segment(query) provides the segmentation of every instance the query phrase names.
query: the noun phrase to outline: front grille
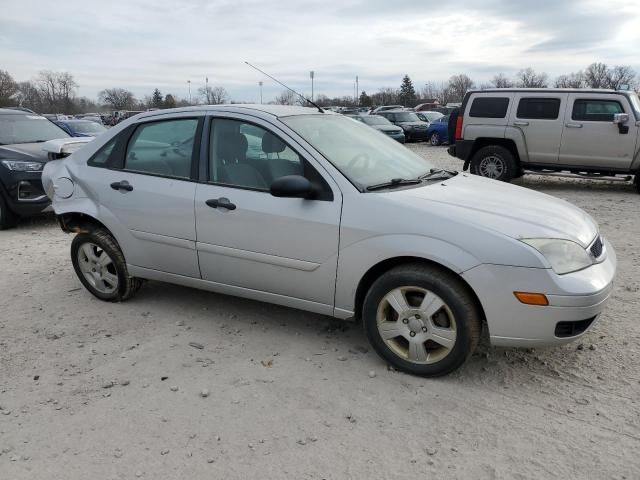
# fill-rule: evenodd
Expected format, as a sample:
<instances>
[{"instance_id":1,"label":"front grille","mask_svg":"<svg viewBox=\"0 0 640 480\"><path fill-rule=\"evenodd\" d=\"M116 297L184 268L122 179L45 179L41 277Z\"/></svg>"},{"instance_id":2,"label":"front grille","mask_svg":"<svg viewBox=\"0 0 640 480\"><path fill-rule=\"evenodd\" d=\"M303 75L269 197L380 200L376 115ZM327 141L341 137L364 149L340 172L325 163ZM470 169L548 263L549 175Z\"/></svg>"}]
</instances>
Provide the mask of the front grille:
<instances>
[{"instance_id":1,"label":"front grille","mask_svg":"<svg viewBox=\"0 0 640 480\"><path fill-rule=\"evenodd\" d=\"M596 240L592 245L590 249L591 254L594 258L598 258L602 255L603 251L603 245L602 238L599 236Z\"/></svg>"},{"instance_id":2,"label":"front grille","mask_svg":"<svg viewBox=\"0 0 640 480\"><path fill-rule=\"evenodd\" d=\"M568 321L558 322L555 328L555 337L572 337L581 334L586 331L596 318L595 316L588 319L579 321Z\"/></svg>"}]
</instances>

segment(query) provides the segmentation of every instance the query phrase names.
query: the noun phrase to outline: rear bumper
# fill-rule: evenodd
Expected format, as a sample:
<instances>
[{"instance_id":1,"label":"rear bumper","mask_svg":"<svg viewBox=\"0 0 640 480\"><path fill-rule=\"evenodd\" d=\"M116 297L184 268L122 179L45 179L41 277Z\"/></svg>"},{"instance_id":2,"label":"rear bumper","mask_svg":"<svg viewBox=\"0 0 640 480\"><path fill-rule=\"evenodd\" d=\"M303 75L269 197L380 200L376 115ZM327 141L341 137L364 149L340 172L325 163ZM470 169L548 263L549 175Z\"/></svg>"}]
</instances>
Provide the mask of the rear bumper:
<instances>
[{"instance_id":1,"label":"rear bumper","mask_svg":"<svg viewBox=\"0 0 640 480\"><path fill-rule=\"evenodd\" d=\"M448 153L453 156L465 161L470 160L471 154L473 147L474 142L467 140L456 140L448 149Z\"/></svg>"},{"instance_id":2,"label":"rear bumper","mask_svg":"<svg viewBox=\"0 0 640 480\"><path fill-rule=\"evenodd\" d=\"M552 270L492 265L480 265L462 274L478 296L485 312L492 344L498 346L531 347L559 345L578 339L591 328L605 308L612 293L617 261L612 247L607 243L607 258L602 262L581 271L563 275L556 275ZM549 301L549 306L537 306L521 304L515 297L514 291L544 293Z\"/></svg>"}]
</instances>

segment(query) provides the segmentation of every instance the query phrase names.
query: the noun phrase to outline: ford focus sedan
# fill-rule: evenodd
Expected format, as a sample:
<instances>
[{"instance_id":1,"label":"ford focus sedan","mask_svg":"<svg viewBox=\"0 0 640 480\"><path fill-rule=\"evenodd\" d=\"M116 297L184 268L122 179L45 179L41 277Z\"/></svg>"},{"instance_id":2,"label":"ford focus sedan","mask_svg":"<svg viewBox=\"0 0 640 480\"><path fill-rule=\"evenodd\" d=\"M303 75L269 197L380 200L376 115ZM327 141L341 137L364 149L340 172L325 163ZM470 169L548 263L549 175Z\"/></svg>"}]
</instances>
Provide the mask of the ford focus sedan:
<instances>
[{"instance_id":1,"label":"ford focus sedan","mask_svg":"<svg viewBox=\"0 0 640 480\"><path fill-rule=\"evenodd\" d=\"M120 124L66 158L47 163L42 179L63 231L76 233L71 245L71 261L81 283L95 296L106 301L123 301L135 294L145 279L167 282L263 301L344 319L362 320L368 340L381 357L397 369L423 376L443 375L459 367L473 352L484 327L493 345L530 347L562 344L584 335L603 311L611 293L616 267L616 255L590 215L564 201L519 187L479 177L440 170L391 139L344 116L301 107L232 105L193 107L144 113Z\"/></svg>"}]
</instances>

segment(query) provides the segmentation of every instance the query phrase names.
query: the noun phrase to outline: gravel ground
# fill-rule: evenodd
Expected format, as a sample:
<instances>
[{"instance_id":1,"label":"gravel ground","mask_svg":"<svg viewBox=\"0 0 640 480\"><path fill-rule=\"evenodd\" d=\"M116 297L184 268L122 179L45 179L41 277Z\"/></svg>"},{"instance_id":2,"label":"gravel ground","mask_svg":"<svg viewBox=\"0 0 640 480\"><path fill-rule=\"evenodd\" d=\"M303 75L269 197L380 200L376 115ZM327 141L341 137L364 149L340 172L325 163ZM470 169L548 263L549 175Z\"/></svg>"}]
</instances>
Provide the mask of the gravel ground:
<instances>
[{"instance_id":1,"label":"gravel ground","mask_svg":"<svg viewBox=\"0 0 640 480\"><path fill-rule=\"evenodd\" d=\"M581 342L546 350L495 349L484 343L463 368L446 378L427 380L392 371L368 348L361 327L302 312L150 281L130 302L119 304L100 303L83 289L73 273L68 253L71 237L61 232L51 217L38 218L0 236L0 479L146 479L183 478L402 479L406 478L503 479L575 478L584 479L640 479L640 327L638 323L640 197L627 185L528 177L521 184L571 201L592 214L617 250L620 264L616 288L607 312ZM444 147L409 145L441 167L460 168L461 163L447 156Z\"/></svg>"}]
</instances>

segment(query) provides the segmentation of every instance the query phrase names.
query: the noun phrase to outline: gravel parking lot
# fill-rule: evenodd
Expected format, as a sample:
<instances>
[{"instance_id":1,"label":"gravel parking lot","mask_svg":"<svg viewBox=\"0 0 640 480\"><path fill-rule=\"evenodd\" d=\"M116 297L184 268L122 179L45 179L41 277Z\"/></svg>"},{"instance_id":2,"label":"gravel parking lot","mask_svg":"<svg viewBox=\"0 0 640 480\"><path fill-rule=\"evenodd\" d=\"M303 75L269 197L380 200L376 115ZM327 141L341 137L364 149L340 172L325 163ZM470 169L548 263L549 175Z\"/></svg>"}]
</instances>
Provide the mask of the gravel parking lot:
<instances>
[{"instance_id":1,"label":"gravel parking lot","mask_svg":"<svg viewBox=\"0 0 640 480\"><path fill-rule=\"evenodd\" d=\"M539 479L543 478L636 479L640 474L640 326L638 317L640 281L640 198L631 185L532 177L524 178L520 184L571 201L592 214L616 249L619 261L618 282L608 309L583 341L548 350L493 349L485 341L466 365L450 377L428 380L391 371L368 346L360 326L285 308L149 281L132 301L120 304L101 303L82 288L69 261L70 236L61 232L52 216L35 219L0 235L0 479L111 479L216 478L375 479L380 478ZM445 168L460 169L462 163L448 156L445 148L412 143L409 147Z\"/></svg>"}]
</instances>

